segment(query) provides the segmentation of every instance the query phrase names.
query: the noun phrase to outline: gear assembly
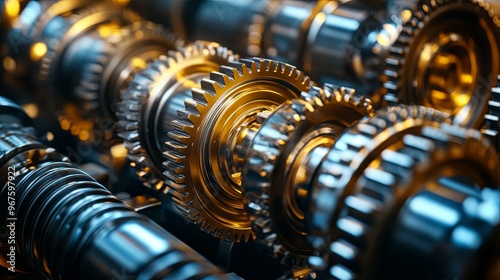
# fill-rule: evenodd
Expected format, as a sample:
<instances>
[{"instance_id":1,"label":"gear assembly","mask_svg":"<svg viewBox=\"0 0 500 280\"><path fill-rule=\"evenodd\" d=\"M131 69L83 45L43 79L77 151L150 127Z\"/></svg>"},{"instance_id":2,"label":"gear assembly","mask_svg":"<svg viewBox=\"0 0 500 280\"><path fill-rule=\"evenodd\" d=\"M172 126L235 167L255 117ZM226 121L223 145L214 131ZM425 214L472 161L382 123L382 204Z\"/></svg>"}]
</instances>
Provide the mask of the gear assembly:
<instances>
[{"instance_id":1,"label":"gear assembly","mask_svg":"<svg viewBox=\"0 0 500 280\"><path fill-rule=\"evenodd\" d=\"M0 279L266 279L500 279L500 5L497 0L290 0L200 0L3 0L0 9Z\"/></svg>"}]
</instances>

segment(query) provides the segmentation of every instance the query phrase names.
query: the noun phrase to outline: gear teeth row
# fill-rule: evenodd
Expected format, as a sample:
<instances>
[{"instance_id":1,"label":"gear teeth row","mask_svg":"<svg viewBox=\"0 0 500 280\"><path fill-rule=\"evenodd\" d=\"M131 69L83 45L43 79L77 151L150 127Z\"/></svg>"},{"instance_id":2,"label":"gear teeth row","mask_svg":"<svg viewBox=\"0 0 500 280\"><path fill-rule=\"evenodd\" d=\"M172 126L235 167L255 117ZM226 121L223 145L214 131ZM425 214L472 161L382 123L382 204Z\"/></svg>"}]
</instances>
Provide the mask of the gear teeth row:
<instances>
[{"instance_id":1,"label":"gear teeth row","mask_svg":"<svg viewBox=\"0 0 500 280\"><path fill-rule=\"evenodd\" d=\"M155 163L149 155L150 151L144 146L143 137L140 133L140 127L146 125L145 114L147 104L151 99L158 100L162 98L163 92L156 92L151 96L153 88L160 83L167 83L171 76L173 77L177 70L189 67L191 62L197 59L232 61L236 58L231 51L226 48L213 44L197 42L181 48L177 51L169 51L167 56L161 56L148 64L146 68L133 76L128 89L121 92L121 100L118 105L118 127L122 130L117 135L123 139L128 152L127 157L131 162L141 180L147 187L155 189L161 193L172 193L171 189L165 185L164 180L161 175L162 166ZM179 131L169 133L170 137L180 142L166 144L171 151L164 154L171 160L167 163L163 163L163 168L177 170L183 166L178 163L181 156L179 152L187 147L179 141L189 136ZM166 176L177 181L183 177L173 172ZM177 127L183 127L190 124L181 121L173 124ZM180 189L177 185L171 185L172 189L176 191ZM191 112L190 106L187 110Z\"/></svg>"},{"instance_id":2,"label":"gear teeth row","mask_svg":"<svg viewBox=\"0 0 500 280\"><path fill-rule=\"evenodd\" d=\"M189 182L187 177L191 177L190 165L187 158L192 146L198 125L209 111L218 98L224 98L224 92L239 84L258 79L272 79L276 77L289 80L289 84L298 85L302 88L309 88L312 84L309 78L293 66L272 60L257 58L250 58L230 62L225 66L221 66L218 71L212 72L209 78L202 79L200 83L201 89L192 89L192 98L187 98L184 103L185 109L178 111L178 118L171 123L177 129L169 133L170 141L166 143L166 149L164 156L166 160L163 166L165 168L164 175L166 179L166 183L173 191L174 201L179 207L184 209L187 218L197 224L210 224L211 227L201 227L206 231L229 241L247 241L254 236L248 220L248 229L234 228L229 228L218 221L215 214L211 214L209 209L204 209L197 197L197 190ZM212 208L218 207L214 204Z\"/></svg>"},{"instance_id":3,"label":"gear teeth row","mask_svg":"<svg viewBox=\"0 0 500 280\"><path fill-rule=\"evenodd\" d=\"M373 111L371 101L359 95L352 89L326 84L323 88L313 87L307 92L301 92L301 99L295 99L285 103L279 107L267 117L254 139L248 157L246 172L242 181L246 206L253 224L253 228L259 242L263 243L274 256L281 257L290 252L281 243L275 230L271 213L271 188L283 188L283 186L272 186L273 176L276 176L275 171L285 172L282 167L278 166L280 159L288 156L283 154L286 146L291 144L289 140L295 137L296 129L312 116L328 109L332 116L332 120L335 119L335 108L348 108L357 112L359 118L372 115ZM295 242L288 241L288 245ZM296 249L294 253L300 255Z\"/></svg>"},{"instance_id":4,"label":"gear teeth row","mask_svg":"<svg viewBox=\"0 0 500 280\"><path fill-rule=\"evenodd\" d=\"M340 275L350 275L354 277L362 270L363 260L371 246L368 242L373 239L373 235L383 211L393 198L397 186L411 175L414 168L421 162L428 160L437 148L444 150L452 143L457 143L461 146L466 144L468 138L480 139L482 137L477 133L453 127L446 123L446 116L428 108L413 106L409 107L393 107L377 113L375 118L368 119L349 129L337 142L333 150L327 157L319 173L318 180L322 189L319 196L331 193L336 189L342 189L349 184L357 184L351 192L345 199L333 207L318 209L320 214L330 217L332 221L336 221L332 232L336 232L334 239L328 246L332 255L330 271L333 277L341 279ZM418 136L411 133L406 134L397 139L393 139L401 131L409 127L426 125L420 131ZM371 158L375 157L380 159L376 165L366 162L367 157ZM399 142L397 150L391 150L386 148ZM362 174L356 175L354 171L364 167ZM489 151L483 140L483 146L480 150ZM400 125L406 122L410 123L405 127ZM441 124L440 129L433 128ZM377 155L372 153L378 149ZM382 140L379 135L385 135ZM360 161L360 154L364 155Z\"/></svg>"}]
</instances>

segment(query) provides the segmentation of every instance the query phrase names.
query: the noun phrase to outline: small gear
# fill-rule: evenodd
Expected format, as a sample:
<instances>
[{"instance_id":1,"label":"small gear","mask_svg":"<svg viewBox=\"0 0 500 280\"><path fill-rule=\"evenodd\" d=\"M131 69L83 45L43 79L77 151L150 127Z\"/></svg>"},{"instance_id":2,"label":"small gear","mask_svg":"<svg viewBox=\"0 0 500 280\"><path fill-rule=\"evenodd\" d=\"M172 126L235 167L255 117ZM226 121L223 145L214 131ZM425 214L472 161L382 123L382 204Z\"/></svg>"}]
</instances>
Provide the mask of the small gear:
<instances>
[{"instance_id":1,"label":"small gear","mask_svg":"<svg viewBox=\"0 0 500 280\"><path fill-rule=\"evenodd\" d=\"M488 136L500 152L500 74L497 78L497 85L491 91L492 97L488 104L488 112L485 116L486 128L482 131L484 135Z\"/></svg>"},{"instance_id":2,"label":"small gear","mask_svg":"<svg viewBox=\"0 0 500 280\"><path fill-rule=\"evenodd\" d=\"M497 186L500 181L497 172L499 163L492 160L496 155L487 141L476 131L450 126L450 119L445 115L430 108L410 106L408 107L392 107L378 112L374 117L361 122L346 131L338 140L323 162L317 174L311 210L312 216L311 220L315 238L311 241L318 247L318 251L326 250L331 254L330 258L329 277L340 278L365 278L372 274L377 262L370 257L376 255L377 245L369 240L379 240L378 229L389 225L387 221L391 217L388 213L390 207L397 204L395 200L407 198L421 187L405 188L406 182L432 180L431 173L457 161L467 162L464 166L477 166L478 174L458 167L446 174L470 176L478 180L477 174L484 175L484 179L479 179L481 186Z\"/></svg>"},{"instance_id":3,"label":"small gear","mask_svg":"<svg viewBox=\"0 0 500 280\"><path fill-rule=\"evenodd\" d=\"M489 92L500 69L500 21L491 10L489 5L481 0L422 0L413 10L410 15L405 15L403 27L399 37L390 49L389 55L385 61L384 82L385 101L390 104L402 103L422 105L433 108L449 114L454 117L453 123L462 126L478 128L482 125L490 96Z\"/></svg>"},{"instance_id":4,"label":"small gear","mask_svg":"<svg viewBox=\"0 0 500 280\"><path fill-rule=\"evenodd\" d=\"M363 117L373 115L373 108L370 100L355 94L354 90L327 84L322 88L312 87L309 92L302 92L302 99L296 99L288 101L276 109L264 122L256 134L249 150L247 162L243 174L242 185L245 204L251 220L253 228L259 242L264 243L271 251L273 255L281 257L287 249L293 254L299 256L306 256L311 255L313 249L308 242L304 219L306 215L308 191L316 166L322 161L321 153L317 154L318 150L326 151L332 146L336 138L341 134L344 129L353 125Z\"/></svg>"},{"instance_id":5,"label":"small gear","mask_svg":"<svg viewBox=\"0 0 500 280\"><path fill-rule=\"evenodd\" d=\"M253 236L251 225L243 204L240 183L241 174L228 172L227 165L228 140L234 132L251 118L264 111L268 111L290 99L297 98L301 92L308 90L313 82L293 66L267 59L254 58L240 60L221 67L220 72L212 72L209 79L201 80L201 89L193 89L193 98L185 99L185 110L178 111L179 118L171 123L177 128L168 134L171 140L167 142L164 163L166 183L173 191L174 201L187 217L206 231L222 239L233 241L246 241Z\"/></svg>"},{"instance_id":6,"label":"small gear","mask_svg":"<svg viewBox=\"0 0 500 280\"><path fill-rule=\"evenodd\" d=\"M163 56L148 64L147 68L133 77L127 90L122 91L122 100L119 104L117 115L119 120L118 125L123 130L117 135L123 139L128 152L128 156L144 184L165 194L169 191L161 175L161 167L163 160L161 153L163 151L164 139L168 132L173 128L161 118L157 118L166 110L176 116L177 109L182 109L184 99L190 95L190 88L196 87L202 77L208 77L211 71L216 71L220 66L237 60L237 56L226 48L214 43L198 42L187 46L176 52L170 52L168 56ZM185 76L180 77L179 73ZM163 133L158 132L159 128Z\"/></svg>"}]
</instances>

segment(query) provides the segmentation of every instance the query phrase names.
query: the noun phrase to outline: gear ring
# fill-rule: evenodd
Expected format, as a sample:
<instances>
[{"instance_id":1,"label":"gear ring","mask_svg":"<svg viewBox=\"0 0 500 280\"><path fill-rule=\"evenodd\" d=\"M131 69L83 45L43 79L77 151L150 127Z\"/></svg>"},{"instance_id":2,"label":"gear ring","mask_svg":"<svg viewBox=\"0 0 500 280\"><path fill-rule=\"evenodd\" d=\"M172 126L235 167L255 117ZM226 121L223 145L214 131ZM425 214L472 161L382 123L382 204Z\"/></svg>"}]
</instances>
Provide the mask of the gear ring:
<instances>
[{"instance_id":1,"label":"gear ring","mask_svg":"<svg viewBox=\"0 0 500 280\"><path fill-rule=\"evenodd\" d=\"M487 109L487 103L490 98L489 92L500 69L500 37L499 33L500 21L490 9L489 5L480 0L426 0L419 3L403 26L403 30L390 50L390 54L385 61L385 68L384 75L387 80L384 84L385 91L384 100L390 104L403 103L409 103L431 107L454 116L453 123L462 126L478 128L482 125L484 114Z\"/></svg>"},{"instance_id":2,"label":"gear ring","mask_svg":"<svg viewBox=\"0 0 500 280\"><path fill-rule=\"evenodd\" d=\"M117 135L123 139L128 152L127 158L132 161L137 173L146 186L153 188L163 193L169 192L161 176L162 157L154 155L162 153L164 141L160 147L148 139L147 131L154 131L160 120L150 120L156 117L163 108L168 107L168 101L163 103L163 99L174 99L186 98L180 91L184 88L179 84L184 84L191 80L190 76L197 75L196 80L205 73L207 77L209 73L230 62L237 60L237 56L225 48L215 43L198 42L187 46L177 52L170 52L168 56L164 56L148 64L147 68L134 76L127 90L122 92L122 101L119 105L119 111L116 115L119 119L119 126L124 130ZM164 131L168 132L172 128L163 124ZM178 73L183 73L183 78L179 77Z\"/></svg>"},{"instance_id":3,"label":"gear ring","mask_svg":"<svg viewBox=\"0 0 500 280\"><path fill-rule=\"evenodd\" d=\"M448 149L449 142L456 146L445 154L455 158L460 154L456 150L463 150L479 164L478 156L491 154L479 165L489 172L489 178L498 178L489 181L484 185L495 185L500 181L491 165L490 157L494 155L484 138L474 131L451 127L445 122L450 120L433 109L415 106L399 108L395 107L380 111L372 118L362 122L348 130L336 143L319 170L314 197L316 208L311 221L315 221L316 237L321 232L327 232L328 240L314 240L320 251L328 247L332 254L329 269L331 276L347 275L354 278L372 275L370 264L363 259L374 252L372 245L368 240L378 240L376 236L367 237L378 225L378 220L387 202L400 195L403 190L397 191L396 186L412 177L413 168L423 162L439 160L441 164L450 158L443 157L443 152L434 152ZM338 202L327 205L321 202L321 197L338 198ZM463 146L472 145L466 139L473 139L475 150L471 148L462 149ZM428 170L436 170L439 164L433 165ZM319 221L330 221L323 225Z\"/></svg>"},{"instance_id":4,"label":"gear ring","mask_svg":"<svg viewBox=\"0 0 500 280\"><path fill-rule=\"evenodd\" d=\"M254 58L241 60L220 68L221 73L212 71L210 78L201 80L201 89L193 89L193 98L185 101L186 110L178 111L179 119L171 122L177 129L168 134L172 140L167 142L164 163L166 184L172 188L175 202L184 214L203 229L222 239L233 241L247 241L253 234L249 220L242 201L241 188L238 181L240 174L228 174L225 157L220 154L226 152L225 142L236 129L257 113L270 110L288 100L298 97L300 92L308 90L313 83L293 66L265 59Z\"/></svg>"},{"instance_id":5,"label":"gear ring","mask_svg":"<svg viewBox=\"0 0 500 280\"><path fill-rule=\"evenodd\" d=\"M300 192L308 190L302 187L310 185L310 179L298 182L298 178L311 177L315 171L304 167L308 157L314 157L319 149L328 150L345 128L352 126L363 117L373 115L373 109L370 100L356 95L353 89L340 88L327 84L322 88L312 87L308 93L302 93L302 99L296 99L288 101L276 109L264 122L255 136L249 151L246 165L243 170L243 184L244 202L252 222L253 228L258 240L271 250L273 255L278 256L283 255L285 250L291 251L294 255L305 256L311 255L313 249L308 242L304 220L304 211L309 207L294 197ZM310 159L311 169L323 158L319 154L316 159ZM301 200L307 200L307 194L302 194Z\"/></svg>"}]
</instances>

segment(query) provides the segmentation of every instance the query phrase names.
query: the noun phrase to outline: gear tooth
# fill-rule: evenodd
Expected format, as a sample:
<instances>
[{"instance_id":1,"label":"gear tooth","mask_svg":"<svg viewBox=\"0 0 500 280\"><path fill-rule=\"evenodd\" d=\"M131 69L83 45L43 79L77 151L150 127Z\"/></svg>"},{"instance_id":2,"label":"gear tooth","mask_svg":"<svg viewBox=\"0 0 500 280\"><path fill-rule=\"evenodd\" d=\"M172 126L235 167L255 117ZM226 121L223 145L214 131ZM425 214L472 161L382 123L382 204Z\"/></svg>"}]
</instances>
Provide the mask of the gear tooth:
<instances>
[{"instance_id":1,"label":"gear tooth","mask_svg":"<svg viewBox=\"0 0 500 280\"><path fill-rule=\"evenodd\" d=\"M186 130L189 128L193 128L194 126L194 125L190 120L186 119L178 119L180 120L176 120L172 121L172 125L176 128L182 130Z\"/></svg>"},{"instance_id":2,"label":"gear tooth","mask_svg":"<svg viewBox=\"0 0 500 280\"><path fill-rule=\"evenodd\" d=\"M239 62L231 62L230 61L229 66L233 68L238 72L236 73L233 69L234 77L236 77L236 76L240 77L243 75L249 74L248 73L247 67L245 64L238 61Z\"/></svg>"},{"instance_id":3,"label":"gear tooth","mask_svg":"<svg viewBox=\"0 0 500 280\"><path fill-rule=\"evenodd\" d=\"M213 71L215 72L213 72L210 73L210 79L217 82L217 83L223 87L227 84L231 83L230 82L230 80L228 76L222 73Z\"/></svg>"},{"instance_id":4,"label":"gear tooth","mask_svg":"<svg viewBox=\"0 0 500 280\"><path fill-rule=\"evenodd\" d=\"M237 71L235 74L235 69L233 67L225 66L224 65L220 67L220 72L223 73L228 76L232 79L234 79L238 75Z\"/></svg>"},{"instance_id":5,"label":"gear tooth","mask_svg":"<svg viewBox=\"0 0 500 280\"><path fill-rule=\"evenodd\" d=\"M209 79L203 78L200 83L201 84L201 88L213 96L214 94L215 96L216 92L222 87L217 82Z\"/></svg>"},{"instance_id":6,"label":"gear tooth","mask_svg":"<svg viewBox=\"0 0 500 280\"><path fill-rule=\"evenodd\" d=\"M190 116L199 117L200 115L200 111L199 113L198 107L200 103L197 101L193 99L189 98L187 98L184 103L185 107L185 110L178 110L177 114L179 117L188 119L192 117Z\"/></svg>"}]
</instances>

